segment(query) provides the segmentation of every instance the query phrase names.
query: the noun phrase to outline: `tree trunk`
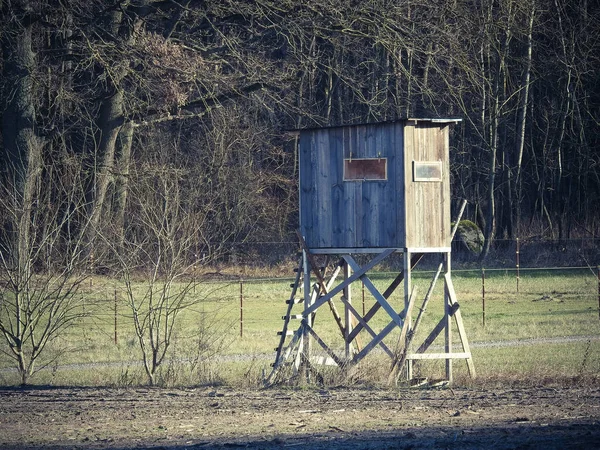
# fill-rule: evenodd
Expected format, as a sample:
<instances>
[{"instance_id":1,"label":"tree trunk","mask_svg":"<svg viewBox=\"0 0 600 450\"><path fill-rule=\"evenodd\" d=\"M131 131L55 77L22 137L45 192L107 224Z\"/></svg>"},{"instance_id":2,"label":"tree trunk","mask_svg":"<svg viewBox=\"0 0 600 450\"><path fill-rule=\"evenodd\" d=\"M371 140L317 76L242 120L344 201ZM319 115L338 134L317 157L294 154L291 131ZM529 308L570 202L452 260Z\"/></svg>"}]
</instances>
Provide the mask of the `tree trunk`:
<instances>
[{"instance_id":1,"label":"tree trunk","mask_svg":"<svg viewBox=\"0 0 600 450\"><path fill-rule=\"evenodd\" d=\"M517 233L520 233L522 211L521 210L522 180L521 181L522 161L524 151L525 135L527 112L529 98L530 78L532 63L532 53L533 41L532 36L535 13L535 3L530 12L528 33L527 40L527 51L525 67L522 79L522 91L517 123L517 139L516 152L517 156L516 167L516 173L514 183L515 192L514 197L516 207L515 216L515 220Z\"/></svg>"}]
</instances>

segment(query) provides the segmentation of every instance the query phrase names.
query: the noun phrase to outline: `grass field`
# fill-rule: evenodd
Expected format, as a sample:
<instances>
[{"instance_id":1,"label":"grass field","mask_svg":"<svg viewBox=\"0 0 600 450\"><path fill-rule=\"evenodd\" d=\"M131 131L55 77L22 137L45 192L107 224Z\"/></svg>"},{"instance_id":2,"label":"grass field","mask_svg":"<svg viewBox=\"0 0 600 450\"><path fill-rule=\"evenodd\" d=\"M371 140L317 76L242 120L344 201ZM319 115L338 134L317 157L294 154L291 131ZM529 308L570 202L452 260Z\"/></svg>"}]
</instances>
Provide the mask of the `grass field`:
<instances>
[{"instance_id":1,"label":"grass field","mask_svg":"<svg viewBox=\"0 0 600 450\"><path fill-rule=\"evenodd\" d=\"M600 371L600 321L598 311L598 280L591 270L538 270L521 272L518 291L514 271L485 271L485 327L483 323L482 279L480 271L454 271L453 279L479 378L483 380L505 379L516 380L568 379L597 376ZM162 382L166 384L195 384L220 382L250 385L260 383L263 373L268 373L279 338L276 333L281 329L292 278L202 282L191 292L198 302L180 315L170 360L162 369ZM93 278L80 294L88 314L79 326L67 331L49 351L48 356L60 355L57 361L31 379L31 383L71 385L127 385L144 383L143 370L139 364L141 358L132 323L121 287L117 280ZM328 307L324 306L318 312L315 329L330 346L341 352L344 344ZM442 317L442 283L439 282L414 342L418 345ZM364 361L364 377L374 382L387 376L389 360L377 352ZM424 298L433 273L416 271L412 277L418 298ZM16 384L18 380L7 357L3 355L0 359L0 384ZM434 377L442 375L442 362L418 363L416 373ZM396 274L379 272L371 275L372 282L383 292ZM363 311L363 292L360 282L353 285L352 300L358 311ZM391 320L381 309L370 323L373 329L380 330ZM463 361L455 361L456 380L461 383L469 383ZM389 298L396 311L402 310L403 300L401 287ZM368 311L375 301L365 289L364 294L364 310ZM396 331L385 340L392 349L399 335ZM363 345L370 340L363 330L360 336ZM337 308L343 316L342 303L336 300ZM301 305L297 305L295 313L301 313ZM240 324L241 304L244 320ZM290 327L297 328L298 324L292 322Z\"/></svg>"}]
</instances>

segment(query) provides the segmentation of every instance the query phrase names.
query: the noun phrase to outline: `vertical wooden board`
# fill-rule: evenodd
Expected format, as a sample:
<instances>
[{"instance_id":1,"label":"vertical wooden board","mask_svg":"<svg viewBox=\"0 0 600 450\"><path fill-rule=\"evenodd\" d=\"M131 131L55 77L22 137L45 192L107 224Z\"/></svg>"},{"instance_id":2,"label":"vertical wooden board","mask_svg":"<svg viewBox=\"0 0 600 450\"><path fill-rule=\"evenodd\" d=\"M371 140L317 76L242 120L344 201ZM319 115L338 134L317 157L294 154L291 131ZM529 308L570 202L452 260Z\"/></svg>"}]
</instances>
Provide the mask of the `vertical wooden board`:
<instances>
[{"instance_id":1,"label":"vertical wooden board","mask_svg":"<svg viewBox=\"0 0 600 450\"><path fill-rule=\"evenodd\" d=\"M358 232L357 221L357 207L360 208L360 199L357 200L357 182L343 182L343 196L344 200L343 211L344 216L343 223L343 242L340 246L350 248L358 246L356 241ZM343 131L344 153L344 158L350 158L350 154L354 158L358 157L357 152L358 144L356 127L344 127Z\"/></svg>"},{"instance_id":2,"label":"vertical wooden board","mask_svg":"<svg viewBox=\"0 0 600 450\"><path fill-rule=\"evenodd\" d=\"M450 230L449 217L449 168L447 142L444 138L446 131L442 130L448 125L424 123L419 123L415 126L409 125L412 142L410 148L407 147L407 156L404 163L409 165L406 172L407 230L407 247L447 247L449 243ZM437 161L442 160L443 166L443 173L442 182L413 182L412 166L413 161Z\"/></svg>"},{"instance_id":3,"label":"vertical wooden board","mask_svg":"<svg viewBox=\"0 0 600 450\"><path fill-rule=\"evenodd\" d=\"M363 158L374 158L378 156L377 151L378 153L377 142L377 128L380 128L376 125L370 125L372 126L366 127L364 141L364 149Z\"/></svg>"},{"instance_id":4,"label":"vertical wooden board","mask_svg":"<svg viewBox=\"0 0 600 450\"><path fill-rule=\"evenodd\" d=\"M394 247L402 247L401 243L398 238L397 230L398 214L398 199L401 195L396 184L396 163L398 150L395 144L394 134L395 128L393 124L389 124L383 129L382 144L388 161L387 166L387 180L384 193L383 206L382 210L386 213L383 222L382 233L384 237L385 246Z\"/></svg>"},{"instance_id":5,"label":"vertical wooden board","mask_svg":"<svg viewBox=\"0 0 600 450\"><path fill-rule=\"evenodd\" d=\"M319 141L318 130L314 130L312 133L312 137L311 141L312 145L310 154L311 158L310 161L312 193L311 198L312 202L309 213L311 221L311 234L310 234L312 246L317 247L319 246L320 234L319 230L320 226L319 215L320 200L319 195L318 169Z\"/></svg>"},{"instance_id":6,"label":"vertical wooden board","mask_svg":"<svg viewBox=\"0 0 600 450\"><path fill-rule=\"evenodd\" d=\"M300 224L301 232L307 242L314 244L312 234L313 234L312 211L316 192L312 183L313 175L313 168L311 164L312 157L313 139L314 133L307 131L301 133L299 145L299 160L300 214Z\"/></svg>"},{"instance_id":7,"label":"vertical wooden board","mask_svg":"<svg viewBox=\"0 0 600 450\"><path fill-rule=\"evenodd\" d=\"M331 247L342 247L344 242L345 222L346 218L344 204L343 175L344 128L335 128L330 130L329 141L330 150L329 155L330 187L332 226L332 234Z\"/></svg>"},{"instance_id":8,"label":"vertical wooden board","mask_svg":"<svg viewBox=\"0 0 600 450\"><path fill-rule=\"evenodd\" d=\"M317 132L317 140L316 144L317 156L317 180L318 204L315 212L318 217L318 248L325 248L332 247L332 230L333 222L332 215L331 192L332 181L331 177L330 156L331 151L329 135L333 129L322 129Z\"/></svg>"},{"instance_id":9,"label":"vertical wooden board","mask_svg":"<svg viewBox=\"0 0 600 450\"><path fill-rule=\"evenodd\" d=\"M394 201L396 209L396 219L395 230L397 238L397 247L406 247L406 228L405 205L406 198L404 172L405 172L405 164L404 155L405 151L404 132L405 122L393 123L393 146L395 150L394 176L395 192L396 197Z\"/></svg>"},{"instance_id":10,"label":"vertical wooden board","mask_svg":"<svg viewBox=\"0 0 600 450\"><path fill-rule=\"evenodd\" d=\"M448 137L449 125L445 124L440 126L437 132L436 146L439 159L443 160L443 168L442 185L439 192L441 208L440 211L440 220L441 224L440 231L440 247L449 247L451 244L451 233L450 204L451 200L450 195L450 179L449 144Z\"/></svg>"},{"instance_id":11,"label":"vertical wooden board","mask_svg":"<svg viewBox=\"0 0 600 450\"><path fill-rule=\"evenodd\" d=\"M378 242L377 238L378 212L377 193L374 182L361 182L362 188L362 200L363 234L363 247L377 247Z\"/></svg>"},{"instance_id":12,"label":"vertical wooden board","mask_svg":"<svg viewBox=\"0 0 600 450\"><path fill-rule=\"evenodd\" d=\"M404 172L401 174L404 187L405 199L404 217L405 229L405 239L407 247L414 247L413 243L414 239L414 210L415 212L412 176L412 162L414 158L415 149L414 140L414 124L411 122L406 123L403 131L404 143Z\"/></svg>"}]
</instances>

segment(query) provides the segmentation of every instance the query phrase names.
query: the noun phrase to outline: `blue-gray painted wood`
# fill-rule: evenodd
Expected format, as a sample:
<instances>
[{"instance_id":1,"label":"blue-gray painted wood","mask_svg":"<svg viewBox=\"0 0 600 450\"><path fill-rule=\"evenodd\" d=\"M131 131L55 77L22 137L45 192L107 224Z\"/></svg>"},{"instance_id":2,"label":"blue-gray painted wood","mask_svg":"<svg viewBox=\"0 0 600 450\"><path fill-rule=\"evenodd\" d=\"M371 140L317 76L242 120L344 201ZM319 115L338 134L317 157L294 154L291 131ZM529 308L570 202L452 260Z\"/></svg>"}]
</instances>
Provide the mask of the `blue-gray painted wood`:
<instances>
[{"instance_id":1,"label":"blue-gray painted wood","mask_svg":"<svg viewBox=\"0 0 600 450\"><path fill-rule=\"evenodd\" d=\"M444 122L402 120L394 122L304 130L300 130L299 156L300 160L300 219L301 231L310 249L368 248L405 248L409 247L430 248L447 247L450 233L449 200L448 125L452 120ZM387 158L387 181L343 181L344 158ZM443 161L444 178L442 183L412 182L412 161Z\"/></svg>"}]
</instances>

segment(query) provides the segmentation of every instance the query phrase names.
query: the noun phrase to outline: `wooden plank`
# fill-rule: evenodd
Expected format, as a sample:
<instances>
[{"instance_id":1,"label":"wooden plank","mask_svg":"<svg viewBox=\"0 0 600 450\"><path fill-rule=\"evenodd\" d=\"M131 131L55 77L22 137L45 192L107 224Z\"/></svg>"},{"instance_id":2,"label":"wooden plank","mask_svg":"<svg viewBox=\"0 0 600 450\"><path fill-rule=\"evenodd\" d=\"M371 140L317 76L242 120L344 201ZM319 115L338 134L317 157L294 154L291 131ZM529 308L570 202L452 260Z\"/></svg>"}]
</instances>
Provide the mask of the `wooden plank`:
<instances>
[{"instance_id":1,"label":"wooden plank","mask_svg":"<svg viewBox=\"0 0 600 450\"><path fill-rule=\"evenodd\" d=\"M395 172L395 188L397 193L396 206L397 210L396 233L398 241L402 244L401 247L407 247L406 234L406 203L405 178L405 149L404 132L405 122L398 122L393 125L394 129L394 140L393 144L396 151Z\"/></svg>"},{"instance_id":2,"label":"wooden plank","mask_svg":"<svg viewBox=\"0 0 600 450\"><path fill-rule=\"evenodd\" d=\"M305 317L309 314L315 311L326 302L328 301L344 289L348 285L361 277L368 271L385 259L397 250L392 248L393 249L386 249L376 256L373 260L363 267L356 271L346 280L334 288L327 294L317 299L314 304L307 308L304 312Z\"/></svg>"},{"instance_id":3,"label":"wooden plank","mask_svg":"<svg viewBox=\"0 0 600 450\"><path fill-rule=\"evenodd\" d=\"M407 335L410 324L410 320L405 320L399 337L396 351L393 360L392 365L388 379L388 384L396 380L398 374L402 369L406 360L406 358L408 347ZM416 298L416 290L413 288L406 310L406 316L407 318L411 316L412 311Z\"/></svg>"},{"instance_id":4,"label":"wooden plank","mask_svg":"<svg viewBox=\"0 0 600 450\"><path fill-rule=\"evenodd\" d=\"M317 146L315 150L317 153L317 171L316 176L317 184L316 188L317 192L318 201L316 205L315 212L318 217L318 247L325 248L332 247L333 219L332 215L333 213L331 199L331 186L336 182L331 180L330 153L330 129L322 129L317 132Z\"/></svg>"},{"instance_id":5,"label":"wooden plank","mask_svg":"<svg viewBox=\"0 0 600 450\"><path fill-rule=\"evenodd\" d=\"M386 215L383 226L382 231L384 238L384 242L390 246L399 247L405 247L404 242L398 234L397 227L400 207L403 203L402 201L403 193L401 189L398 189L396 177L396 173L397 148L395 147L394 124L387 124L380 129L382 134L381 139L384 152L388 159L387 170L387 184L384 188L384 195L382 199L382 210Z\"/></svg>"},{"instance_id":6,"label":"wooden plank","mask_svg":"<svg viewBox=\"0 0 600 450\"><path fill-rule=\"evenodd\" d=\"M392 320L378 335L357 354L353 357L352 364L356 364L366 356L376 345L381 344L383 340L393 329L397 327L397 324ZM388 354L392 359L394 354L390 351Z\"/></svg>"},{"instance_id":7,"label":"wooden plank","mask_svg":"<svg viewBox=\"0 0 600 450\"><path fill-rule=\"evenodd\" d=\"M384 298L388 299L402 282L404 278L404 271L401 271L396 277L393 281L384 292L383 295ZM364 317L366 323L368 323L381 307L380 303L376 302L370 309ZM413 254L411 260L411 264L413 268L415 267L423 256L423 254ZM352 332L350 336L351 339L363 329L360 323Z\"/></svg>"},{"instance_id":8,"label":"wooden plank","mask_svg":"<svg viewBox=\"0 0 600 450\"><path fill-rule=\"evenodd\" d=\"M445 327L445 317L440 320L440 321L428 336L417 350L416 353L421 353L425 352L434 341ZM450 308L450 313L452 316L459 307L458 303L454 303Z\"/></svg>"},{"instance_id":9,"label":"wooden plank","mask_svg":"<svg viewBox=\"0 0 600 450\"><path fill-rule=\"evenodd\" d=\"M346 306L352 313L356 318L365 330L375 338L379 337L374 331L364 320L356 310L350 302L349 304L343 296L341 301L344 302ZM393 357L393 353L383 342L379 341L372 346L379 344L386 353L391 357ZM359 352L363 351L359 347ZM394 323L396 322L391 322Z\"/></svg>"},{"instance_id":10,"label":"wooden plank","mask_svg":"<svg viewBox=\"0 0 600 450\"><path fill-rule=\"evenodd\" d=\"M344 336L345 348L345 355L346 359L349 359L354 350L352 345L352 341L348 339L348 337L352 330L353 326L352 315L353 317L352 304L352 289L351 291L352 283L343 290L342 299L343 304L344 302L345 326L345 332ZM348 278L351 274L351 270L348 265L349 264L344 263L344 279Z\"/></svg>"},{"instance_id":11,"label":"wooden plank","mask_svg":"<svg viewBox=\"0 0 600 450\"><path fill-rule=\"evenodd\" d=\"M459 307L455 312L454 316L464 352L471 353L466 333L462 319L462 315ZM445 273L445 279L451 303L457 304L456 295L451 278L449 273ZM472 378L476 377L475 367L473 361L470 356L467 360L467 366L469 373Z\"/></svg>"},{"instance_id":12,"label":"wooden plank","mask_svg":"<svg viewBox=\"0 0 600 450\"><path fill-rule=\"evenodd\" d=\"M323 275L317 265L304 240L298 230L297 233L300 243L309 262L313 272L317 276L318 284L323 295L327 295L328 291ZM345 336L345 328L343 324L342 320L331 298L328 302L331 311L343 337ZM338 267L342 266L339 262Z\"/></svg>"},{"instance_id":13,"label":"wooden plank","mask_svg":"<svg viewBox=\"0 0 600 450\"><path fill-rule=\"evenodd\" d=\"M445 353L452 353L452 331L451 326L452 322L451 319L453 314L450 314L450 308L454 305L452 305L448 290L448 284L446 283L444 288L445 308L446 313L445 316ZM453 362L451 359L447 359L445 363L446 369L446 378L449 383L453 383ZM450 254L446 254L444 257L444 262L446 271L445 278L448 278L450 273Z\"/></svg>"},{"instance_id":14,"label":"wooden plank","mask_svg":"<svg viewBox=\"0 0 600 450\"><path fill-rule=\"evenodd\" d=\"M335 354L310 326L303 320L303 325L309 333L315 340L338 365L338 366L342 366L343 364L342 360Z\"/></svg>"},{"instance_id":15,"label":"wooden plank","mask_svg":"<svg viewBox=\"0 0 600 450\"><path fill-rule=\"evenodd\" d=\"M343 146L344 148L343 136L344 128L340 127L329 130L329 144L328 169L330 174L328 185L331 205L332 223L332 239L329 247L337 247L345 245L344 232L344 228L346 220L343 181Z\"/></svg>"},{"instance_id":16,"label":"wooden plank","mask_svg":"<svg viewBox=\"0 0 600 450\"><path fill-rule=\"evenodd\" d=\"M359 278L361 279L365 286L373 296L378 303L380 303L383 308L399 327L402 327L403 321L398 314L377 289L366 275L367 274L362 274ZM356 271L361 270L358 265L350 255L344 255L343 257L346 262L351 266L352 270Z\"/></svg>"},{"instance_id":17,"label":"wooden plank","mask_svg":"<svg viewBox=\"0 0 600 450\"><path fill-rule=\"evenodd\" d=\"M300 222L301 232L308 242L313 243L312 228L312 217L315 191L313 190L312 179L313 177L311 163L312 132L304 131L301 135L299 142L299 186L300 208Z\"/></svg>"}]
</instances>

